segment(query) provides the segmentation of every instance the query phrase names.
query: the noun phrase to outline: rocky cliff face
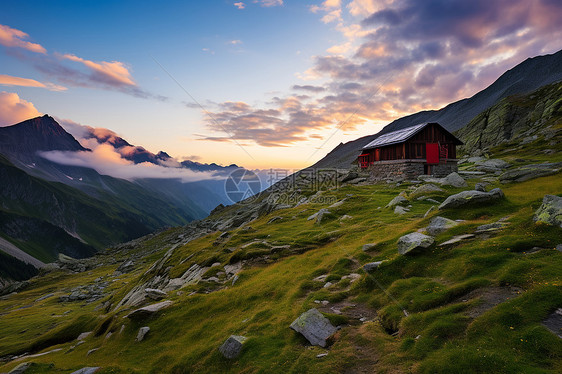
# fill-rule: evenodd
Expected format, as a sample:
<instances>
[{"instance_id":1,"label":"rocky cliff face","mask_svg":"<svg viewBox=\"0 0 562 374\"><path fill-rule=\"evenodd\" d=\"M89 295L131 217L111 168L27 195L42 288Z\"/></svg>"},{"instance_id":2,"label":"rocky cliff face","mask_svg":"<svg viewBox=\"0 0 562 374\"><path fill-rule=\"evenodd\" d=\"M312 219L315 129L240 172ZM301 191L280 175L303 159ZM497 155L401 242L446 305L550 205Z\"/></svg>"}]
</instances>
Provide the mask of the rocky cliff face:
<instances>
[{"instance_id":1,"label":"rocky cliff face","mask_svg":"<svg viewBox=\"0 0 562 374\"><path fill-rule=\"evenodd\" d=\"M562 123L562 83L556 83L544 87L530 94L524 95L516 95L506 98L478 115L465 127L455 133L465 144L460 151L471 155L478 155L492 147L516 140L523 144L529 143L541 138L545 140L547 146L561 129L559 128ZM557 144L549 144L553 147Z\"/></svg>"}]
</instances>

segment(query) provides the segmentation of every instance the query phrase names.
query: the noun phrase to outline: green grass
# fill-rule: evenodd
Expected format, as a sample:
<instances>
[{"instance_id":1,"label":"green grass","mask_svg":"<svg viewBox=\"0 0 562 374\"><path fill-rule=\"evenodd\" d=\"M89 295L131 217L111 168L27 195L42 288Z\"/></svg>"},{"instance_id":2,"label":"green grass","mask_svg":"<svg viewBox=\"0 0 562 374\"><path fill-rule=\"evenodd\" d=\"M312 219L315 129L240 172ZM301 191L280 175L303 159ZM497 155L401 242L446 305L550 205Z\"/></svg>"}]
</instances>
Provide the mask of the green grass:
<instances>
[{"instance_id":1,"label":"green grass","mask_svg":"<svg viewBox=\"0 0 562 374\"><path fill-rule=\"evenodd\" d=\"M106 372L139 373L237 372L252 373L340 373L353 367L382 372L448 373L453 372L517 372L558 373L562 367L562 342L539 323L562 303L562 254L552 248L562 241L562 229L532 223L532 216L545 194L560 194L562 179L558 175L502 186L507 198L497 204L434 212L424 220L423 215L432 204L412 199L412 211L400 217L383 207L396 195L410 186L347 186L327 192L340 200L352 194L321 226L306 218L326 205L312 204L277 211L251 223L252 231L244 228L232 230L229 237L218 243L219 233L210 234L177 248L163 267L172 278L181 276L193 264L209 266L218 261L222 265L247 261L236 284L220 287L207 281L169 294L174 305L142 323L122 318L129 311L99 308L103 302L115 305L134 286L154 275L143 275L166 252L182 229L174 229L155 235L128 250L144 256L133 272L116 277L110 274L131 255L125 251L115 251L99 258L115 257L115 261L81 274L54 272L33 280L29 288L0 302L0 356L60 347L64 350L32 359L43 369L68 373L84 366L102 366ZM318 305L314 300L328 300L331 304L346 302L376 312L376 320L362 324L345 315L326 314L333 324L342 326L328 349L310 346L288 326L301 313ZM502 231L447 247L434 247L410 256L400 256L395 247L399 237L423 227L436 215L466 221L436 238L438 243L455 235L473 232L476 227L509 216L509 224ZM58 297L77 285L90 283L100 276L108 278L110 295L94 303L58 303ZM521 288L521 295L499 304L473 319L470 312L484 301L469 295L473 292L508 286ZM232 334L250 337L240 358L231 361L222 358L217 349ZM362 263L385 260L382 266L369 275L360 270ZM83 331L95 331L85 343L70 350L74 338ZM141 326L150 326L151 331L143 342L134 342ZM335 285L323 289L324 283L312 281L321 274ZM341 277L357 272L362 276L353 283ZM378 242L373 250L364 254L362 244ZM216 276L223 266L208 269L205 276ZM56 296L36 303L37 298L52 291ZM18 363L0 365L0 371L8 371ZM270 246L290 246L272 254ZM438 199L460 190L449 188ZM277 215L284 218L268 225L268 220ZM342 214L350 214L354 218L340 222ZM317 360L316 355L329 351L328 356ZM528 253L534 247L545 248L535 253ZM86 356L94 347L99 350Z\"/></svg>"}]
</instances>

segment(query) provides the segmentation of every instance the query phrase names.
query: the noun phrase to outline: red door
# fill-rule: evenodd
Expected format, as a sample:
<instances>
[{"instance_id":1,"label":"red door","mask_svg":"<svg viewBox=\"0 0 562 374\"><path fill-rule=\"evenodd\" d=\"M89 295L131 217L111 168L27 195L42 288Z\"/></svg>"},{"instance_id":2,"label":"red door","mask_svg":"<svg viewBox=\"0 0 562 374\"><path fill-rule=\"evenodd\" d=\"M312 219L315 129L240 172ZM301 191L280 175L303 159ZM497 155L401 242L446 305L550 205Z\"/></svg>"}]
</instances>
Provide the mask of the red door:
<instances>
[{"instance_id":1,"label":"red door","mask_svg":"<svg viewBox=\"0 0 562 374\"><path fill-rule=\"evenodd\" d=\"M427 164L439 164L439 147L438 143L426 143L426 158Z\"/></svg>"},{"instance_id":2,"label":"red door","mask_svg":"<svg viewBox=\"0 0 562 374\"><path fill-rule=\"evenodd\" d=\"M380 161L380 149L377 148L375 151L375 161Z\"/></svg>"}]
</instances>

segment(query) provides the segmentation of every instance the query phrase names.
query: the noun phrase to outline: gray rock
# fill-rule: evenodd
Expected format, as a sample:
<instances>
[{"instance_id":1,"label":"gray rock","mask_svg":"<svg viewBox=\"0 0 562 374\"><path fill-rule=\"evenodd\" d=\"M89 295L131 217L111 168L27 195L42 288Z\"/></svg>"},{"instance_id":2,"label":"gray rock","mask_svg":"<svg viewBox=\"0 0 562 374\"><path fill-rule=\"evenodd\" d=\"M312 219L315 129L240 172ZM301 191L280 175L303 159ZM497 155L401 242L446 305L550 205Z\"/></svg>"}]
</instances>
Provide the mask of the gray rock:
<instances>
[{"instance_id":1,"label":"gray rock","mask_svg":"<svg viewBox=\"0 0 562 374\"><path fill-rule=\"evenodd\" d=\"M369 251L375 248L377 244L378 243L367 243L362 246L362 250L365 252Z\"/></svg>"},{"instance_id":2,"label":"gray rock","mask_svg":"<svg viewBox=\"0 0 562 374\"><path fill-rule=\"evenodd\" d=\"M476 163L481 162L486 160L486 158L479 156L475 156L477 157L471 157L466 160L470 163Z\"/></svg>"},{"instance_id":3,"label":"gray rock","mask_svg":"<svg viewBox=\"0 0 562 374\"><path fill-rule=\"evenodd\" d=\"M143 319L155 314L159 312L159 311L168 307L172 304L172 301L167 300L169 301L165 301L147 306L142 308L137 309L127 315L126 317L132 319Z\"/></svg>"},{"instance_id":4,"label":"gray rock","mask_svg":"<svg viewBox=\"0 0 562 374\"><path fill-rule=\"evenodd\" d=\"M313 308L302 314L294 321L290 325L291 329L301 334L313 345L324 347L327 345L327 341L337 330L330 322L327 318L322 315L317 309Z\"/></svg>"},{"instance_id":5,"label":"gray rock","mask_svg":"<svg viewBox=\"0 0 562 374\"><path fill-rule=\"evenodd\" d=\"M92 334L92 331L88 332L84 332L79 335L76 340L79 341L85 340L86 338Z\"/></svg>"},{"instance_id":6,"label":"gray rock","mask_svg":"<svg viewBox=\"0 0 562 374\"><path fill-rule=\"evenodd\" d=\"M396 206L403 205L407 205L409 202L410 201L403 196L402 195L398 195L389 202L386 206L386 208L393 208Z\"/></svg>"},{"instance_id":7,"label":"gray rock","mask_svg":"<svg viewBox=\"0 0 562 374\"><path fill-rule=\"evenodd\" d=\"M168 295L167 293L161 290L152 288L146 288L145 291L146 294L150 299L155 300L161 300L167 297Z\"/></svg>"},{"instance_id":8,"label":"gray rock","mask_svg":"<svg viewBox=\"0 0 562 374\"><path fill-rule=\"evenodd\" d=\"M406 214L406 213L410 211L410 210L401 206L396 206L394 210L394 213L400 215Z\"/></svg>"},{"instance_id":9,"label":"gray rock","mask_svg":"<svg viewBox=\"0 0 562 374\"><path fill-rule=\"evenodd\" d=\"M500 188L496 188L488 192L484 192L473 190L465 191L449 196L439 207L440 211L442 209L454 208L466 205L476 204L493 201L504 197L503 193Z\"/></svg>"},{"instance_id":10,"label":"gray rock","mask_svg":"<svg viewBox=\"0 0 562 374\"><path fill-rule=\"evenodd\" d=\"M220 353L227 359L233 359L239 356L242 350L244 344L247 340L247 338L243 336L231 335L221 346L219 349Z\"/></svg>"},{"instance_id":11,"label":"gray rock","mask_svg":"<svg viewBox=\"0 0 562 374\"><path fill-rule=\"evenodd\" d=\"M458 222L439 216L432 218L426 230L430 235L437 235L449 229L458 225Z\"/></svg>"},{"instance_id":12,"label":"gray rock","mask_svg":"<svg viewBox=\"0 0 562 374\"><path fill-rule=\"evenodd\" d=\"M336 208L343 205L346 200L345 198L329 206L328 208Z\"/></svg>"},{"instance_id":13,"label":"gray rock","mask_svg":"<svg viewBox=\"0 0 562 374\"><path fill-rule=\"evenodd\" d=\"M476 183L475 186L474 190L482 192L486 192L486 188L484 183Z\"/></svg>"},{"instance_id":14,"label":"gray rock","mask_svg":"<svg viewBox=\"0 0 562 374\"><path fill-rule=\"evenodd\" d=\"M562 308L558 308L545 319L542 323L542 324L552 332L562 339Z\"/></svg>"},{"instance_id":15,"label":"gray rock","mask_svg":"<svg viewBox=\"0 0 562 374\"><path fill-rule=\"evenodd\" d=\"M462 187L466 187L467 185L466 181L457 173L453 172L441 180L440 184L444 186L451 186L459 188Z\"/></svg>"},{"instance_id":16,"label":"gray rock","mask_svg":"<svg viewBox=\"0 0 562 374\"><path fill-rule=\"evenodd\" d=\"M78 370L70 374L93 374L97 372L100 368L98 367L85 367L83 368Z\"/></svg>"},{"instance_id":17,"label":"gray rock","mask_svg":"<svg viewBox=\"0 0 562 374\"><path fill-rule=\"evenodd\" d=\"M535 164L522 166L505 172L499 176L499 180L503 183L516 182L520 182L536 178L555 174L559 172L562 167L562 163L545 163L541 164Z\"/></svg>"},{"instance_id":18,"label":"gray rock","mask_svg":"<svg viewBox=\"0 0 562 374\"><path fill-rule=\"evenodd\" d=\"M452 238L438 245L441 246L445 246L455 244L469 238L471 238L475 236L474 234L463 234L465 235L461 235L455 236Z\"/></svg>"},{"instance_id":19,"label":"gray rock","mask_svg":"<svg viewBox=\"0 0 562 374\"><path fill-rule=\"evenodd\" d=\"M503 160L499 159L489 159L484 161L475 163L477 164L476 170L480 171L484 171L485 172L492 173L506 169L510 166L510 164Z\"/></svg>"},{"instance_id":20,"label":"gray rock","mask_svg":"<svg viewBox=\"0 0 562 374\"><path fill-rule=\"evenodd\" d=\"M416 188L410 195L412 196L416 196L434 193L437 192L443 192L444 190L433 184L429 183L428 184L424 184Z\"/></svg>"},{"instance_id":21,"label":"gray rock","mask_svg":"<svg viewBox=\"0 0 562 374\"><path fill-rule=\"evenodd\" d=\"M96 348L89 350L86 355L86 356L90 356L88 355L95 353L98 349L99 351L99 348Z\"/></svg>"},{"instance_id":22,"label":"gray rock","mask_svg":"<svg viewBox=\"0 0 562 374\"><path fill-rule=\"evenodd\" d=\"M556 226L562 228L562 197L557 196L553 195L545 195L542 204L535 213L534 218L534 222L541 222L550 225Z\"/></svg>"},{"instance_id":23,"label":"gray rock","mask_svg":"<svg viewBox=\"0 0 562 374\"><path fill-rule=\"evenodd\" d=\"M54 296L54 293L49 293L51 294L47 294L42 296L35 300L35 302L39 302L46 299Z\"/></svg>"},{"instance_id":24,"label":"gray rock","mask_svg":"<svg viewBox=\"0 0 562 374\"><path fill-rule=\"evenodd\" d=\"M562 252L562 244L558 244L555 248L556 250Z\"/></svg>"},{"instance_id":25,"label":"gray rock","mask_svg":"<svg viewBox=\"0 0 562 374\"><path fill-rule=\"evenodd\" d=\"M434 238L417 232L416 232L403 236L398 240L398 252L402 255L409 253L417 249L422 249L430 247L434 242Z\"/></svg>"},{"instance_id":26,"label":"gray rock","mask_svg":"<svg viewBox=\"0 0 562 374\"><path fill-rule=\"evenodd\" d=\"M373 271L379 267L385 261L378 261L376 262L371 262L363 265L363 267L364 271L368 273Z\"/></svg>"},{"instance_id":27,"label":"gray rock","mask_svg":"<svg viewBox=\"0 0 562 374\"><path fill-rule=\"evenodd\" d=\"M315 224L320 224L322 221L325 215L330 214L331 214L331 212L324 208L322 208L316 213L308 217L307 220L311 220L315 219L316 220Z\"/></svg>"},{"instance_id":28,"label":"gray rock","mask_svg":"<svg viewBox=\"0 0 562 374\"><path fill-rule=\"evenodd\" d=\"M29 362L25 362L20 364L10 371L8 374L23 374L25 373L34 366L38 365L37 364Z\"/></svg>"},{"instance_id":29,"label":"gray rock","mask_svg":"<svg viewBox=\"0 0 562 374\"><path fill-rule=\"evenodd\" d=\"M283 217L279 216L274 216L276 217L272 217L267 223L268 224L270 224L283 219Z\"/></svg>"},{"instance_id":30,"label":"gray rock","mask_svg":"<svg viewBox=\"0 0 562 374\"><path fill-rule=\"evenodd\" d=\"M141 327L138 332L136 339L136 341L141 342L149 332L150 331L150 327L146 326L145 327Z\"/></svg>"},{"instance_id":31,"label":"gray rock","mask_svg":"<svg viewBox=\"0 0 562 374\"><path fill-rule=\"evenodd\" d=\"M507 224L506 222L501 222L497 222L478 226L475 232L476 233L480 233L496 231L501 229L508 225Z\"/></svg>"}]
</instances>

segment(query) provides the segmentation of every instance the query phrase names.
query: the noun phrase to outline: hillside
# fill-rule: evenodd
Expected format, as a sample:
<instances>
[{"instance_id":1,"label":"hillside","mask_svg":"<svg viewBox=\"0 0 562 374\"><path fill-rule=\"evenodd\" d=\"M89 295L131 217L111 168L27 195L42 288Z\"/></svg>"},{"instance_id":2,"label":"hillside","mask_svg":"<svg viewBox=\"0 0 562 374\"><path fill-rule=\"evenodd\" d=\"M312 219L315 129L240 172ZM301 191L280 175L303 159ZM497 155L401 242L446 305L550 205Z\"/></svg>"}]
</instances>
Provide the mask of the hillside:
<instances>
[{"instance_id":1,"label":"hillside","mask_svg":"<svg viewBox=\"0 0 562 374\"><path fill-rule=\"evenodd\" d=\"M380 135L416 124L428 122L437 122L450 131L455 131L464 127L476 116L508 96L527 94L538 89L543 86L562 80L562 50L554 54L529 58L503 74L491 85L469 98L452 103L439 110L423 111L397 119L386 126L377 134L367 136L339 145L331 151L327 155L312 166L318 168L349 168L351 164L359 154L361 148Z\"/></svg>"},{"instance_id":2,"label":"hillside","mask_svg":"<svg viewBox=\"0 0 562 374\"><path fill-rule=\"evenodd\" d=\"M23 363L31 363L28 372L71 372L86 367L100 368L99 373L214 373L223 372L266 373L357 373L370 372L403 373L558 373L562 371L562 318L558 312L562 306L562 227L555 205L545 210L542 202L554 201L562 192L562 117L558 110L542 111L532 139L508 126L518 121L501 122L511 135L509 141L485 149L485 157L463 158L459 173L466 180L455 187L440 179L423 179L390 184L343 183L341 174L333 185L298 174L293 183L276 186L257 197L213 212L207 219L154 234L111 248L97 256L76 262L60 262L57 268L47 269L23 288L0 299L0 341L1 371L8 371ZM288 326L303 312L315 308L338 330L329 337L325 347L314 345ZM247 337L237 358L225 359L218 349L232 335ZM555 85L537 92L536 103L550 103ZM428 235L411 253L403 236ZM470 204L450 197L459 193L479 197L483 202ZM388 206L390 202L403 206L403 211ZM482 123L475 119L469 127Z\"/></svg>"}]
</instances>

